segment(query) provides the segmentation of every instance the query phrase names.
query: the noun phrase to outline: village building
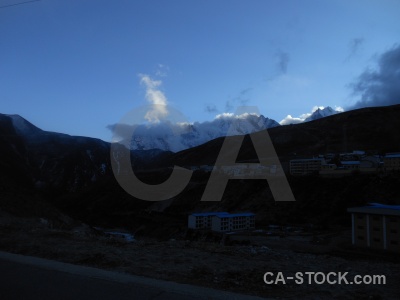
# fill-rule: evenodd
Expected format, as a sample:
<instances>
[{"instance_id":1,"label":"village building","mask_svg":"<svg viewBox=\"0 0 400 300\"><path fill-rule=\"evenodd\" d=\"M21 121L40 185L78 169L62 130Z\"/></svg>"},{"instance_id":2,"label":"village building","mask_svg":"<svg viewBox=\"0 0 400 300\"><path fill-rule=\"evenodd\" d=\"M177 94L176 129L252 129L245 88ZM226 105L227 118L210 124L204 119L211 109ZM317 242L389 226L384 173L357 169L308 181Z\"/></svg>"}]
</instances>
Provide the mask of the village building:
<instances>
[{"instance_id":1,"label":"village building","mask_svg":"<svg viewBox=\"0 0 400 300\"><path fill-rule=\"evenodd\" d=\"M385 170L389 171L396 170L400 170L400 153L389 153L385 155L383 159L384 163L384 166Z\"/></svg>"},{"instance_id":2,"label":"village building","mask_svg":"<svg viewBox=\"0 0 400 300\"><path fill-rule=\"evenodd\" d=\"M400 252L400 205L387 205L376 203L372 203L368 206L349 208L347 211L351 213L352 223L352 244L356 246L387 250L393 252Z\"/></svg>"},{"instance_id":3,"label":"village building","mask_svg":"<svg viewBox=\"0 0 400 300\"><path fill-rule=\"evenodd\" d=\"M276 174L278 169L276 165L271 165L265 166L258 163L251 163L247 164L240 164L229 166L223 166L219 167L218 171L223 174L233 177L241 177L239 178L247 177L251 178L254 176L265 175Z\"/></svg>"},{"instance_id":4,"label":"village building","mask_svg":"<svg viewBox=\"0 0 400 300\"><path fill-rule=\"evenodd\" d=\"M206 212L202 213L194 213L188 216L188 228L195 229L210 229L214 231L221 232L226 232L253 229L255 228L255 214L251 213L238 213L232 214L225 212Z\"/></svg>"},{"instance_id":5,"label":"village building","mask_svg":"<svg viewBox=\"0 0 400 300\"><path fill-rule=\"evenodd\" d=\"M212 218L212 230L219 232L226 232L243 230L254 229L255 227L255 214L251 213L238 213L236 214L217 215Z\"/></svg>"},{"instance_id":6,"label":"village building","mask_svg":"<svg viewBox=\"0 0 400 300\"><path fill-rule=\"evenodd\" d=\"M205 172L212 172L214 168L214 166L210 165L202 165L198 168L201 170Z\"/></svg>"},{"instance_id":7,"label":"village building","mask_svg":"<svg viewBox=\"0 0 400 300\"><path fill-rule=\"evenodd\" d=\"M360 161L341 161L341 164L344 169L351 170L358 170L360 167Z\"/></svg>"},{"instance_id":8,"label":"village building","mask_svg":"<svg viewBox=\"0 0 400 300\"><path fill-rule=\"evenodd\" d=\"M230 214L227 212L206 212L202 213L194 213L188 216L188 228L195 229L211 229L212 221L212 217L218 215L225 215Z\"/></svg>"},{"instance_id":9,"label":"village building","mask_svg":"<svg viewBox=\"0 0 400 300\"><path fill-rule=\"evenodd\" d=\"M325 163L325 159L321 158L310 158L308 159L296 159L290 160L290 174L293 175L306 175L310 174L317 173L321 170L321 166Z\"/></svg>"},{"instance_id":10,"label":"village building","mask_svg":"<svg viewBox=\"0 0 400 300\"><path fill-rule=\"evenodd\" d=\"M321 167L321 171L329 171L337 169L337 165L335 164L322 164Z\"/></svg>"},{"instance_id":11,"label":"village building","mask_svg":"<svg viewBox=\"0 0 400 300\"><path fill-rule=\"evenodd\" d=\"M369 156L363 157L361 161L360 162L360 168L377 168L380 166L381 160L379 156L377 155L373 155L375 156Z\"/></svg>"}]
</instances>

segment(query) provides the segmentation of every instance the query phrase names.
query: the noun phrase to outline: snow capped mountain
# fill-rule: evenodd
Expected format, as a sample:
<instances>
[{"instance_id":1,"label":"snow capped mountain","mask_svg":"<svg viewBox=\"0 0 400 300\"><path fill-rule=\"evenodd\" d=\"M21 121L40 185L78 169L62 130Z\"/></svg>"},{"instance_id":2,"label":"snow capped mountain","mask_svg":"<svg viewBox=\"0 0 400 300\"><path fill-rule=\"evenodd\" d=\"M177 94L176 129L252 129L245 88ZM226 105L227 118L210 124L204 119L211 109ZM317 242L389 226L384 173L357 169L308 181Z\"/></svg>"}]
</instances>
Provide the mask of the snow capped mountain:
<instances>
[{"instance_id":1,"label":"snow capped mountain","mask_svg":"<svg viewBox=\"0 0 400 300\"><path fill-rule=\"evenodd\" d=\"M335 114L339 113L340 111L335 110L329 106L328 106L324 108L323 109L319 108L312 113L311 116L307 117L304 121L305 122L316 120L322 118Z\"/></svg>"},{"instance_id":2,"label":"snow capped mountain","mask_svg":"<svg viewBox=\"0 0 400 300\"><path fill-rule=\"evenodd\" d=\"M241 135L248 134L281 125L274 120L267 118L262 115L246 113L239 115L235 115L231 113L225 113L219 115L212 121L189 123L172 123L168 121L143 125L136 125L134 126L124 125L122 131L120 125L115 125L112 129L115 137L127 147L136 151L140 157L143 153L136 150L151 150L158 149L162 151L168 151L177 152L203 144L211 140L224 136ZM71 137L65 134L45 132L18 115L4 115L2 116L10 118L17 134L27 140L37 143L40 141L45 142L50 142L56 135L58 140L63 140L67 145ZM335 114L340 112L328 106L328 107L316 109L313 113L303 120L305 122L315 120ZM80 140L77 136L76 141Z\"/></svg>"},{"instance_id":3,"label":"snow capped mountain","mask_svg":"<svg viewBox=\"0 0 400 300\"><path fill-rule=\"evenodd\" d=\"M118 125L114 126L114 135L123 138L125 145L130 145L131 150L139 150L160 149L166 151L176 152L203 144L213 139L224 136L239 135L248 134L280 125L277 122L261 115L251 114L246 113L241 115L223 114L216 117L213 121L200 123L197 122L192 124L188 123L173 124L168 122L162 122L150 125L141 125L130 128L133 133L131 141L127 142L130 136L118 135Z\"/></svg>"}]
</instances>

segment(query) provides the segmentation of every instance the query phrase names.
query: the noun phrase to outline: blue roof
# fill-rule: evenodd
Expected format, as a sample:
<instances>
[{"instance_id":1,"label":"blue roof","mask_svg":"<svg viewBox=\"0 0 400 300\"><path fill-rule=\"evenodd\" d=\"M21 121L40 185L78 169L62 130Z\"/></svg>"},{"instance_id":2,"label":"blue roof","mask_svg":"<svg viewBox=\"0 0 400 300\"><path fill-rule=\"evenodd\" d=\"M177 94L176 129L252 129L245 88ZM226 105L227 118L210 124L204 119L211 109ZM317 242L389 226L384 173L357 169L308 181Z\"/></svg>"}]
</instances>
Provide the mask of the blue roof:
<instances>
[{"instance_id":1,"label":"blue roof","mask_svg":"<svg viewBox=\"0 0 400 300\"><path fill-rule=\"evenodd\" d=\"M248 216L255 216L255 214L247 212L248 213L239 213L231 214L227 212L204 212L202 213L194 213L190 215L194 216L205 217L210 216L225 217L223 218L229 217L229 218L233 217Z\"/></svg>"},{"instance_id":2,"label":"blue roof","mask_svg":"<svg viewBox=\"0 0 400 300\"><path fill-rule=\"evenodd\" d=\"M360 164L360 161L341 161L341 164L346 165L355 165Z\"/></svg>"},{"instance_id":3,"label":"blue roof","mask_svg":"<svg viewBox=\"0 0 400 300\"><path fill-rule=\"evenodd\" d=\"M370 203L368 204L370 205L365 207L372 208L381 208L385 209L400 210L400 205L389 205L377 203Z\"/></svg>"},{"instance_id":4,"label":"blue roof","mask_svg":"<svg viewBox=\"0 0 400 300\"><path fill-rule=\"evenodd\" d=\"M196 213L190 214L193 216L213 216L226 215L230 213L227 212L205 212L201 213Z\"/></svg>"},{"instance_id":5,"label":"blue roof","mask_svg":"<svg viewBox=\"0 0 400 300\"><path fill-rule=\"evenodd\" d=\"M384 157L386 158L400 158L400 154L389 154Z\"/></svg>"},{"instance_id":6,"label":"blue roof","mask_svg":"<svg viewBox=\"0 0 400 300\"><path fill-rule=\"evenodd\" d=\"M369 203L369 205L367 206L348 208L347 211L352 213L373 214L383 215L394 216L400 216L400 205L389 205L377 203Z\"/></svg>"},{"instance_id":7,"label":"blue roof","mask_svg":"<svg viewBox=\"0 0 400 300\"><path fill-rule=\"evenodd\" d=\"M246 217L255 216L255 214L253 213L237 213L235 214L231 214L221 215L217 215L217 217L230 218L235 217L239 217L243 216Z\"/></svg>"}]
</instances>

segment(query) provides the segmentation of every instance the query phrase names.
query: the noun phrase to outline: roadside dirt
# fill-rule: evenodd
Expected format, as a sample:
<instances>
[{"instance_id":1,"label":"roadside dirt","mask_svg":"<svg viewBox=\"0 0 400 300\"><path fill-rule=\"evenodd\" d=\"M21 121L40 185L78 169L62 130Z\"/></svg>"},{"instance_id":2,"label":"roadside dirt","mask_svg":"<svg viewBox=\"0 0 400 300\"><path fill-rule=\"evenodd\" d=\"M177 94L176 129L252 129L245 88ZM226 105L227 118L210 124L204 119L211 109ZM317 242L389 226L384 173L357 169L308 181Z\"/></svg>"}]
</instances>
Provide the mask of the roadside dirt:
<instances>
[{"instance_id":1,"label":"roadside dirt","mask_svg":"<svg viewBox=\"0 0 400 300\"><path fill-rule=\"evenodd\" d=\"M279 299L400 299L400 293L400 264L380 255L369 257L342 249L332 256L332 245L320 244L311 236L271 237L255 237L249 245L239 244L228 246L213 242L180 240L159 241L154 239L142 238L130 243L104 235L83 224L74 224L69 228L55 228L44 219L36 218L19 218L0 212L0 250L15 253L36 256L70 263L90 266L183 283L188 283L260 296ZM348 272L347 278L350 282L355 275L386 275L386 285L326 284L308 283L304 274L304 284L297 284L292 280L286 280L286 284L266 284L263 279L265 272L272 272L277 275L279 271L285 276L295 276L295 272L322 272L326 274L330 272ZM347 232L337 240L349 237ZM269 280L276 278L270 275Z\"/></svg>"}]
</instances>

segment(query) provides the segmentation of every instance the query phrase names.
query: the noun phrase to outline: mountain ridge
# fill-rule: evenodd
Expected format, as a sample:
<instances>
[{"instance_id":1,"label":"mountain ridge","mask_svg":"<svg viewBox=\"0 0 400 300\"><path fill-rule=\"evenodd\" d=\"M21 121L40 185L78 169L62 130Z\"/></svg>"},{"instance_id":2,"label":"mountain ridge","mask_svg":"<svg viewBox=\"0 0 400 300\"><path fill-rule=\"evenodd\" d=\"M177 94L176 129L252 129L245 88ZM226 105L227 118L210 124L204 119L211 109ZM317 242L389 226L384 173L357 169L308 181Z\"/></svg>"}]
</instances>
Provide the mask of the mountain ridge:
<instances>
[{"instance_id":1,"label":"mountain ridge","mask_svg":"<svg viewBox=\"0 0 400 300\"><path fill-rule=\"evenodd\" d=\"M313 121L315 120L330 116L341 112L336 110L335 110L329 106L322 108L318 108L308 117L303 121L306 122Z\"/></svg>"},{"instance_id":2,"label":"mountain ridge","mask_svg":"<svg viewBox=\"0 0 400 300\"><path fill-rule=\"evenodd\" d=\"M246 113L241 115L220 115L212 121L189 123L172 124L169 122L161 122L156 124L138 125L132 125L118 124L113 126L114 134L114 138L121 140L123 144L133 150L142 150L159 149L165 151L177 152L200 145L216 138L233 135L241 135L256 132L265 129L280 126L280 124L274 120L260 115ZM130 136L125 136L127 131Z\"/></svg>"},{"instance_id":3,"label":"mountain ridge","mask_svg":"<svg viewBox=\"0 0 400 300\"><path fill-rule=\"evenodd\" d=\"M36 134L27 136L21 135L22 130L15 127L15 118L0 114L2 155L0 162L10 172L23 173L34 185L72 191L81 189L99 180L108 180L113 178L110 154L110 143L94 138L78 137L43 131L27 121L23 124L35 130ZM333 115L321 119L294 125L277 126L266 130L270 137L279 157L287 161L290 157L305 156L311 156L331 152L335 153L350 150L370 150L379 153L399 151L400 147L400 137L396 130L400 127L400 105L383 107L365 108ZM137 150L131 151L131 160L134 169L143 169L164 167L176 165L184 166L197 165L214 165L225 137L220 137L203 144L175 153L158 150ZM245 135L238 160L245 161L252 161L257 160L249 135ZM19 125L22 117L17 117Z\"/></svg>"},{"instance_id":4,"label":"mountain ridge","mask_svg":"<svg viewBox=\"0 0 400 300\"><path fill-rule=\"evenodd\" d=\"M155 202L140 200L126 193L118 184L110 167L110 144L96 139L44 133L43 139L23 139L16 131L10 118L0 114L0 207L9 207L16 211L20 209L15 199L25 188L26 202L33 203L28 207L35 207L35 198L29 195L38 195L68 214L85 222L105 226L129 226L136 229L145 224L147 232L160 233L160 229L169 226L174 230L172 223L162 223L159 218L161 212L185 222L188 213L195 211L257 211L257 222L274 224L280 222L325 224L326 220L345 223L348 219L344 209L350 205L360 205L372 200L384 203L399 203L398 174L352 176L344 178L328 179L316 176L300 178L288 175L288 180L296 199L296 203L275 203L266 180L230 180L221 201L212 203L200 201L210 175L202 170L195 171L189 184L180 194L164 202ZM308 157L327 152L342 152L346 143L348 150L366 150L371 153L382 153L399 151L400 147L400 105L359 109L300 124L279 126L265 130L270 136L283 167L293 157ZM141 163L141 168L135 170L138 179L148 184L159 184L169 178L172 165L185 166L213 165L224 141L223 136L198 146L175 153L154 151L141 153L146 156L145 161L131 152L134 167ZM257 158L249 135L245 135L237 161L256 162ZM327 211L326 202L336 209ZM2 195L9 200L7 205L2 199ZM342 142L347 135L347 143ZM160 213L152 215L153 210Z\"/></svg>"}]
</instances>

